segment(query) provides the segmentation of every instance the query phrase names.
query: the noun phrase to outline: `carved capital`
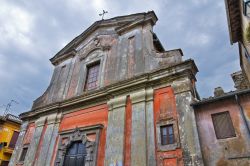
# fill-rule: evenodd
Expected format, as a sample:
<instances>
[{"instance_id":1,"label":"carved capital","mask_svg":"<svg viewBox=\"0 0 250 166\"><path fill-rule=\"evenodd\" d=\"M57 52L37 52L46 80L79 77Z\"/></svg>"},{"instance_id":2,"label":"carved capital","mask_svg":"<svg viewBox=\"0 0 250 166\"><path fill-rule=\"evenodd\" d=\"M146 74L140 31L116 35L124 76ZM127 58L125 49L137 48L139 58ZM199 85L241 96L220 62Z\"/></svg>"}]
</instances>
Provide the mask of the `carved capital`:
<instances>
[{"instance_id":1,"label":"carved capital","mask_svg":"<svg viewBox=\"0 0 250 166\"><path fill-rule=\"evenodd\" d=\"M189 78L182 78L184 79L180 79L172 82L174 83L171 85L173 87L175 95L176 94L181 93L189 91L193 90L192 89L192 84Z\"/></svg>"},{"instance_id":2,"label":"carved capital","mask_svg":"<svg viewBox=\"0 0 250 166\"><path fill-rule=\"evenodd\" d=\"M113 109L121 107L125 107L126 105L126 98L128 97L124 96L119 96L121 97L116 97L112 99L111 99L107 102L109 109L109 111L113 110Z\"/></svg>"},{"instance_id":3,"label":"carved capital","mask_svg":"<svg viewBox=\"0 0 250 166\"><path fill-rule=\"evenodd\" d=\"M146 92L144 88L143 90L133 93L130 95L131 101L133 104L141 102L144 102L146 99ZM150 90L149 93L150 95Z\"/></svg>"},{"instance_id":4,"label":"carved capital","mask_svg":"<svg viewBox=\"0 0 250 166\"><path fill-rule=\"evenodd\" d=\"M40 117L39 119L35 121L35 127L37 127L44 126L45 122L47 118L48 117Z\"/></svg>"},{"instance_id":5,"label":"carved capital","mask_svg":"<svg viewBox=\"0 0 250 166\"><path fill-rule=\"evenodd\" d=\"M153 101L153 99L154 89L150 88L149 88L147 89L146 90L146 101Z\"/></svg>"},{"instance_id":6,"label":"carved capital","mask_svg":"<svg viewBox=\"0 0 250 166\"><path fill-rule=\"evenodd\" d=\"M47 124L49 124L47 125L52 124L56 122L57 114L55 113L56 114L49 115L47 119Z\"/></svg>"}]
</instances>

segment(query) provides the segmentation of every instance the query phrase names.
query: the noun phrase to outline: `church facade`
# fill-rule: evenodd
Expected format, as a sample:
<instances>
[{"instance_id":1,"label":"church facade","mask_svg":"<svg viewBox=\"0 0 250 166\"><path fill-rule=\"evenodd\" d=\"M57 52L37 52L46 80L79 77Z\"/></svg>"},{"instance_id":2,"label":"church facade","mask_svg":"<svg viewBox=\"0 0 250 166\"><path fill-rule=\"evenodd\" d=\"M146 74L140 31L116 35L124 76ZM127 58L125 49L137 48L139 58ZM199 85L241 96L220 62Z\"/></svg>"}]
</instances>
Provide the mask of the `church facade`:
<instances>
[{"instance_id":1,"label":"church facade","mask_svg":"<svg viewBox=\"0 0 250 166\"><path fill-rule=\"evenodd\" d=\"M183 54L180 49L172 50L165 50L157 36L152 30L157 21L157 17L154 12L149 12L122 16L96 22L69 43L50 60L54 67L54 71L50 84L44 94L35 100L31 110L20 115L23 122L15 150L10 161L10 165L41 166L47 165L66 166L70 165L127 166L162 166L203 165L201 151L193 108L189 105L198 98L195 86L196 80L195 76L198 70L193 60L183 60Z\"/></svg>"}]
</instances>

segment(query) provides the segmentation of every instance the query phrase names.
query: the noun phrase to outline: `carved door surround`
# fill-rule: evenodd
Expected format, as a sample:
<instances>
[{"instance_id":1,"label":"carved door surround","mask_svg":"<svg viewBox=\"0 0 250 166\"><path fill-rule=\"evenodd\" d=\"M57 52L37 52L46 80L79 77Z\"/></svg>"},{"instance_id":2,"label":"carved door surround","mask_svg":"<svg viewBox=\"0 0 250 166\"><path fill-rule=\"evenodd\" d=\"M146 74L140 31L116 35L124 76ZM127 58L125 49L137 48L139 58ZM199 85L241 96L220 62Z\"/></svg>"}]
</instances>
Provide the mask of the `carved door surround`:
<instances>
[{"instance_id":1,"label":"carved door surround","mask_svg":"<svg viewBox=\"0 0 250 166\"><path fill-rule=\"evenodd\" d=\"M64 159L68 148L72 145L73 142L81 141L85 146L87 154L86 153L85 162L85 166L96 166L98 147L99 140L100 134L100 130L104 127L101 125L95 125L97 126L93 126L85 128L80 128L76 127L75 129L69 131L65 131L58 134L60 135L58 150L57 153L57 157L55 163L56 166L63 166ZM95 140L90 140L88 137L88 135L95 135Z\"/></svg>"}]
</instances>

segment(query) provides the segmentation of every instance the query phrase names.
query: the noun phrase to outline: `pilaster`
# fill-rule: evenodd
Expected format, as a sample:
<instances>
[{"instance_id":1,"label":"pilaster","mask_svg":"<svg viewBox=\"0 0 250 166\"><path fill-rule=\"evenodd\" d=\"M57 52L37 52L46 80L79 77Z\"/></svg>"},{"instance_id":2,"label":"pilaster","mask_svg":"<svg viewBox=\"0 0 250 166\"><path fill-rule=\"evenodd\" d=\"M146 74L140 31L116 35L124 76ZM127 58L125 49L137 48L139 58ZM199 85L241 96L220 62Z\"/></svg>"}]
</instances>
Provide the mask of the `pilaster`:
<instances>
[{"instance_id":1,"label":"pilaster","mask_svg":"<svg viewBox=\"0 0 250 166\"><path fill-rule=\"evenodd\" d=\"M62 114L63 113L58 113L56 119L56 121L55 121L52 134L50 144L47 155L46 160L46 164L44 165L49 166L50 166L51 161L53 156L54 149L56 142L57 139L56 139L58 135L60 122L61 122Z\"/></svg>"},{"instance_id":2,"label":"pilaster","mask_svg":"<svg viewBox=\"0 0 250 166\"><path fill-rule=\"evenodd\" d=\"M147 135L146 139L147 147L146 153L147 151L147 165L150 166L154 166L156 165L155 150L155 143L154 126L154 117L153 100L153 96L154 90L151 88L150 88L146 90L146 131Z\"/></svg>"},{"instance_id":3,"label":"pilaster","mask_svg":"<svg viewBox=\"0 0 250 166\"><path fill-rule=\"evenodd\" d=\"M146 93L145 89L144 89L137 92L131 94L130 96L132 104L132 125L131 144L131 165L147 165L147 158L146 131L146 102L145 104L146 98Z\"/></svg>"},{"instance_id":4,"label":"pilaster","mask_svg":"<svg viewBox=\"0 0 250 166\"><path fill-rule=\"evenodd\" d=\"M176 105L177 111L179 115L179 121L178 119L179 124L180 138L184 154L183 155L184 161L184 165L197 166L202 166L203 164L202 156L200 146L195 118L194 111L190 105L193 101L194 98L192 92L192 84L190 79L188 78L183 78L173 82L172 86L174 90L176 101Z\"/></svg>"},{"instance_id":5,"label":"pilaster","mask_svg":"<svg viewBox=\"0 0 250 166\"><path fill-rule=\"evenodd\" d=\"M107 135L106 140L105 161L105 166L122 166L124 161L124 143L125 135L124 137L125 123L125 112L126 100L126 96L121 96L110 100L108 103L109 108L108 119Z\"/></svg>"},{"instance_id":6,"label":"pilaster","mask_svg":"<svg viewBox=\"0 0 250 166\"><path fill-rule=\"evenodd\" d=\"M44 134L43 143L41 146L40 152L37 161L35 161L35 165L40 166L50 165L50 161L52 156L51 152L50 155L49 152L51 151L51 147L52 149L54 148L54 144L56 140L54 137L54 131L58 132L58 125L56 123L57 117L57 113L56 113L49 115L47 118L47 126L46 130Z\"/></svg>"},{"instance_id":7,"label":"pilaster","mask_svg":"<svg viewBox=\"0 0 250 166\"><path fill-rule=\"evenodd\" d=\"M27 155L26 155L24 164L25 166L29 166L33 165L33 164L37 150L39 143L40 139L43 129L46 119L46 117L40 117L35 123L35 130L34 135L28 149Z\"/></svg>"},{"instance_id":8,"label":"pilaster","mask_svg":"<svg viewBox=\"0 0 250 166\"><path fill-rule=\"evenodd\" d=\"M26 131L27 131L28 121L26 121L22 123L18 139L16 143L16 145L11 157L9 164L10 165L16 165L14 164L18 163L19 157L22 150L22 144Z\"/></svg>"}]
</instances>

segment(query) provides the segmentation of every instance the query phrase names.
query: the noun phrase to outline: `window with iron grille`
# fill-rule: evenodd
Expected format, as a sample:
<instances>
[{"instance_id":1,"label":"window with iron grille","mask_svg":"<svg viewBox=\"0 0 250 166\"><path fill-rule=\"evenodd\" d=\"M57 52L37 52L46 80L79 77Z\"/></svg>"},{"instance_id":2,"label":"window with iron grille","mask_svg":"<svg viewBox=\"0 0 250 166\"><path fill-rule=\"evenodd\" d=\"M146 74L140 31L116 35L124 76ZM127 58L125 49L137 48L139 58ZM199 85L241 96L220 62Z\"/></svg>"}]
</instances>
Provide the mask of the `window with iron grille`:
<instances>
[{"instance_id":1,"label":"window with iron grille","mask_svg":"<svg viewBox=\"0 0 250 166\"><path fill-rule=\"evenodd\" d=\"M23 148L19 161L23 162L25 159L28 149L28 147L24 147L26 148Z\"/></svg>"},{"instance_id":2,"label":"window with iron grille","mask_svg":"<svg viewBox=\"0 0 250 166\"><path fill-rule=\"evenodd\" d=\"M174 135L173 124L169 125L163 126L160 127L161 139L161 144L164 145L173 144L174 142Z\"/></svg>"},{"instance_id":3,"label":"window with iron grille","mask_svg":"<svg viewBox=\"0 0 250 166\"><path fill-rule=\"evenodd\" d=\"M98 79L99 71L100 63L97 63L97 64L89 66L87 69L87 74L85 86L85 90L91 90L97 88L98 84Z\"/></svg>"},{"instance_id":4,"label":"window with iron grille","mask_svg":"<svg viewBox=\"0 0 250 166\"><path fill-rule=\"evenodd\" d=\"M234 137L236 136L232 121L230 115L228 111L226 112L219 113L213 114L212 115L211 114L214 127L215 132L217 139L222 139L227 138Z\"/></svg>"},{"instance_id":5,"label":"window with iron grille","mask_svg":"<svg viewBox=\"0 0 250 166\"><path fill-rule=\"evenodd\" d=\"M15 131L14 130L10 143L9 144L9 148L14 148L19 135L19 132Z\"/></svg>"},{"instance_id":6,"label":"window with iron grille","mask_svg":"<svg viewBox=\"0 0 250 166\"><path fill-rule=\"evenodd\" d=\"M83 141L76 141L78 142L73 142L71 146L67 149L65 157L63 166L84 166L85 164L85 158L87 154L85 145L81 142Z\"/></svg>"}]
</instances>

